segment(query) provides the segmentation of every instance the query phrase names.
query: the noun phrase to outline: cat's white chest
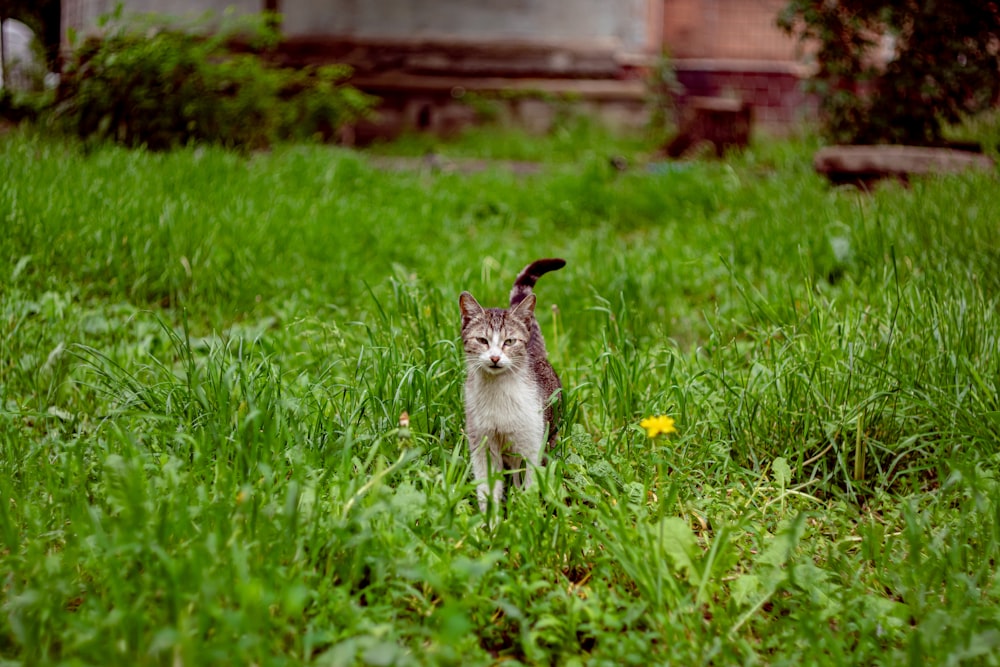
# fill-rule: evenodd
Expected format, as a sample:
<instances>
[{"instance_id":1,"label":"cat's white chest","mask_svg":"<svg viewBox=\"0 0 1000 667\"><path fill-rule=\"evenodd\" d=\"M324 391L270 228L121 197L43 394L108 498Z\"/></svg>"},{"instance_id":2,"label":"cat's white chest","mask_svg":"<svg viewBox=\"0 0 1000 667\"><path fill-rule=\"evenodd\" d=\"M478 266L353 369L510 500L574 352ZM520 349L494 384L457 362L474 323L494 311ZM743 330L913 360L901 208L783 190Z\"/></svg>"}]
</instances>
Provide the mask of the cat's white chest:
<instances>
[{"instance_id":1,"label":"cat's white chest","mask_svg":"<svg viewBox=\"0 0 1000 667\"><path fill-rule=\"evenodd\" d=\"M467 415L476 425L479 432L492 431L500 435L511 435L518 433L530 432L540 438L544 430L544 419L541 402L535 384L513 374L505 374L504 376L489 378L473 376L466 386Z\"/></svg>"}]
</instances>

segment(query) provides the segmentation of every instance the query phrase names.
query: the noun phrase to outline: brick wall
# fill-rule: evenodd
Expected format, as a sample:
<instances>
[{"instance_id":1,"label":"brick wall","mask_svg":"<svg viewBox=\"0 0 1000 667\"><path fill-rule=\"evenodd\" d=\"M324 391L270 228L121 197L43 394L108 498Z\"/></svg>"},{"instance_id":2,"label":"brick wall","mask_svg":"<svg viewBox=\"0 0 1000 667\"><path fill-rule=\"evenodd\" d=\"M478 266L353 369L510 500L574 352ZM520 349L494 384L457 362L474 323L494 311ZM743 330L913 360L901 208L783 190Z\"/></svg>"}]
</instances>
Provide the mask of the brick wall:
<instances>
[{"instance_id":1,"label":"brick wall","mask_svg":"<svg viewBox=\"0 0 1000 667\"><path fill-rule=\"evenodd\" d=\"M692 96L725 96L738 97L753 104L755 123L774 127L793 123L815 112L816 101L803 92L801 83L807 69L801 47L795 38L787 35L777 27L775 19L787 0L663 0L663 38L665 51L671 56L680 82L687 89L684 98Z\"/></svg>"},{"instance_id":2,"label":"brick wall","mask_svg":"<svg viewBox=\"0 0 1000 667\"><path fill-rule=\"evenodd\" d=\"M798 61L796 41L779 30L775 23L778 13L786 5L786 0L663 0L663 40L671 56L678 59L699 58L780 61Z\"/></svg>"},{"instance_id":3,"label":"brick wall","mask_svg":"<svg viewBox=\"0 0 1000 667\"><path fill-rule=\"evenodd\" d=\"M752 103L754 124L774 129L783 128L814 117L818 106L816 98L804 91L802 77L795 73L778 70L767 70L708 64L701 66L696 62L687 61L677 65L677 76L685 91L680 100L681 107L689 97L734 97Z\"/></svg>"}]
</instances>

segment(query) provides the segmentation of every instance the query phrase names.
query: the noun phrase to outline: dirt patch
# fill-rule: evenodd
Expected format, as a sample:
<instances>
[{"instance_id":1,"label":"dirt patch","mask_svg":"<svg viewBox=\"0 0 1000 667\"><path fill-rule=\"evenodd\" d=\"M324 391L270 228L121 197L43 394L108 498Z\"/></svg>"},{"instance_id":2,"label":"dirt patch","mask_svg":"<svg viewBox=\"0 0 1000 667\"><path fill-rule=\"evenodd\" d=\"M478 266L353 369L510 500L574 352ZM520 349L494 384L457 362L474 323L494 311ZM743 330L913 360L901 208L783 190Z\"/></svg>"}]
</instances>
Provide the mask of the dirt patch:
<instances>
[{"instance_id":1,"label":"dirt patch","mask_svg":"<svg viewBox=\"0 0 1000 667\"><path fill-rule=\"evenodd\" d=\"M540 173L542 169L542 164L534 162L507 160L490 160L470 158L454 158L446 157L436 154L430 154L420 157L372 156L368 158L369 162L378 169L389 171L420 171L432 173L452 173L467 174L480 173L492 170L501 170L510 172L516 175L530 175Z\"/></svg>"}]
</instances>

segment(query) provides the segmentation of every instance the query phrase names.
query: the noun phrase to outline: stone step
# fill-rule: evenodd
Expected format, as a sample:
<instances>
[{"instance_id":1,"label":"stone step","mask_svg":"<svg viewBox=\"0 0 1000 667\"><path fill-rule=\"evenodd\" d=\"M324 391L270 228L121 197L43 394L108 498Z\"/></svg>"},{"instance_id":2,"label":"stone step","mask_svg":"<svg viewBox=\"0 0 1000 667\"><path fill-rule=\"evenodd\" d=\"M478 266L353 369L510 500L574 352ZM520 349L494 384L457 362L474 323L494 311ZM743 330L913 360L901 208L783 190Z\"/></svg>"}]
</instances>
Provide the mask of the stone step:
<instances>
[{"instance_id":1,"label":"stone step","mask_svg":"<svg viewBox=\"0 0 1000 667\"><path fill-rule=\"evenodd\" d=\"M980 153L946 148L894 145L848 145L823 147L814 155L814 167L817 172L837 183L875 180L887 177L906 178L912 175L922 175L940 173L954 173L970 170L992 171L996 168L993 159Z\"/></svg>"}]
</instances>

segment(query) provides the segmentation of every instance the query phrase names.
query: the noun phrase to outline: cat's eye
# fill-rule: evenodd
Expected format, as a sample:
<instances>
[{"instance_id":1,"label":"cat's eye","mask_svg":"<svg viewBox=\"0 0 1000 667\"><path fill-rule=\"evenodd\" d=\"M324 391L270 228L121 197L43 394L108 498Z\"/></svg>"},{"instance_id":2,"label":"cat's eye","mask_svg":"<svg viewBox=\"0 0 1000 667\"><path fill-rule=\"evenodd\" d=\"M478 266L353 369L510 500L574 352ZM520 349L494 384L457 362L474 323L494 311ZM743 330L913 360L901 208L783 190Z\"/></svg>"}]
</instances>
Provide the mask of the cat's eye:
<instances>
[{"instance_id":1,"label":"cat's eye","mask_svg":"<svg viewBox=\"0 0 1000 667\"><path fill-rule=\"evenodd\" d=\"M513 346L517 343L517 339L513 338L509 338L504 341L504 347L509 347Z\"/></svg>"},{"instance_id":2,"label":"cat's eye","mask_svg":"<svg viewBox=\"0 0 1000 667\"><path fill-rule=\"evenodd\" d=\"M486 338L480 337L476 338L476 339L478 343L485 346L489 346L489 342Z\"/></svg>"}]
</instances>

